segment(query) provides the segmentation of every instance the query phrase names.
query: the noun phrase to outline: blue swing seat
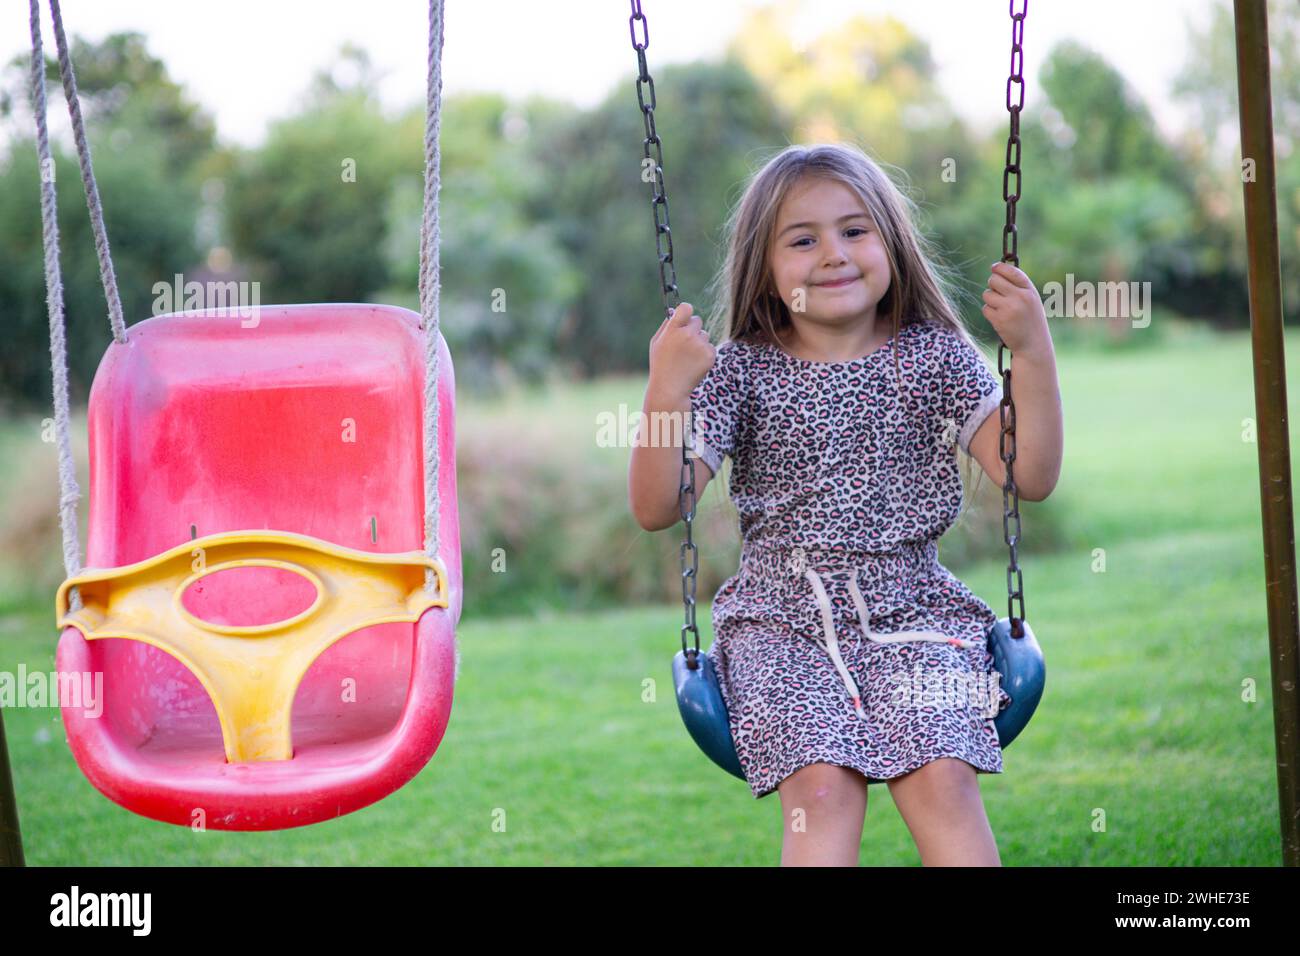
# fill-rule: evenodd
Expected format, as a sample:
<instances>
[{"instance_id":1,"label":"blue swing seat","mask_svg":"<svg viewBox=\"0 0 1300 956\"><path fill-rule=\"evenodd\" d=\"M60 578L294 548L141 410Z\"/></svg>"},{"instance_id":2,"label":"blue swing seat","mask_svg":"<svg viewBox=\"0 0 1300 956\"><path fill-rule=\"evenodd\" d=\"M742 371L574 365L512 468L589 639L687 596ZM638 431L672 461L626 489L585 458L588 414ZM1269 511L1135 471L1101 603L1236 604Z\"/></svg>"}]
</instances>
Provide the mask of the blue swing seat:
<instances>
[{"instance_id":1,"label":"blue swing seat","mask_svg":"<svg viewBox=\"0 0 1300 956\"><path fill-rule=\"evenodd\" d=\"M995 670L999 673L1001 686L1012 699L994 718L1001 748L1007 748L1029 722L1041 698L1045 683L1045 663L1041 649L1027 621L1021 621L1024 633L1020 638L1013 637L1009 618L1001 618L988 632L989 647L993 657Z\"/></svg>"},{"instance_id":2,"label":"blue swing seat","mask_svg":"<svg viewBox=\"0 0 1300 956\"><path fill-rule=\"evenodd\" d=\"M697 655L697 669L690 669L684 651L678 651L673 660L673 676L680 713L688 731L701 750L720 767L742 780L746 779L739 763L729 725L728 714L711 659L705 652Z\"/></svg>"},{"instance_id":3,"label":"blue swing seat","mask_svg":"<svg viewBox=\"0 0 1300 956\"><path fill-rule=\"evenodd\" d=\"M698 668L691 670L684 651L678 651L673 660L673 677L680 714L690 735L703 752L720 767L740 779L745 779L734 745L726 707L711 659L705 652L698 655ZM1028 623L1022 620L1023 634L1020 638L1013 637L1009 618L1002 618L988 631L987 638L1002 687L1012 700L994 719L1001 749L1007 748L1029 722L1041 698L1045 682L1045 664L1041 649Z\"/></svg>"}]
</instances>

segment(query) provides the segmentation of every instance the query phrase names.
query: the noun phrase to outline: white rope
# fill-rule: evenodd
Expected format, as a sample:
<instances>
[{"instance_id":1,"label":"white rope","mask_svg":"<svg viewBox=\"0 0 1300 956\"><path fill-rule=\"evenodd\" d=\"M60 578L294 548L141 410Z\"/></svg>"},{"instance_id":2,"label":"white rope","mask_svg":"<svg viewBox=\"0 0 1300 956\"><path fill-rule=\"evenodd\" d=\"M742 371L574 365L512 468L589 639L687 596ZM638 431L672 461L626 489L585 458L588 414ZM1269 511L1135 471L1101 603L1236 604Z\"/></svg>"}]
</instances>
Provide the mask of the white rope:
<instances>
[{"instance_id":1,"label":"white rope","mask_svg":"<svg viewBox=\"0 0 1300 956\"><path fill-rule=\"evenodd\" d=\"M428 74L426 106L424 198L421 233L419 290L422 329L425 337L426 361L423 422L425 514L425 551L430 558L438 556L440 515L438 433L440 411L438 390L440 337L439 300L440 291L438 194L440 187L440 148L441 59L443 43L443 0L429 0ZM431 589L437 582L432 570L426 572L426 587Z\"/></svg>"},{"instance_id":2,"label":"white rope","mask_svg":"<svg viewBox=\"0 0 1300 956\"><path fill-rule=\"evenodd\" d=\"M29 0L32 47L30 78L33 107L36 122L41 191L42 236L49 326L60 496L60 517L64 566L68 577L74 576L82 570L77 521L77 506L80 496L70 438L68 383L63 287L61 277L54 169L48 135L43 51L38 0ZM70 610L80 610L82 606L78 588L70 591Z\"/></svg>"},{"instance_id":3,"label":"white rope","mask_svg":"<svg viewBox=\"0 0 1300 956\"><path fill-rule=\"evenodd\" d=\"M107 301L109 319L115 341L123 344L126 340L126 328L96 181L94 177L90 151L85 132L74 73L64 32L58 0L50 0L50 8L58 54L60 73L71 120L82 179L93 232L102 283Z\"/></svg>"}]
</instances>

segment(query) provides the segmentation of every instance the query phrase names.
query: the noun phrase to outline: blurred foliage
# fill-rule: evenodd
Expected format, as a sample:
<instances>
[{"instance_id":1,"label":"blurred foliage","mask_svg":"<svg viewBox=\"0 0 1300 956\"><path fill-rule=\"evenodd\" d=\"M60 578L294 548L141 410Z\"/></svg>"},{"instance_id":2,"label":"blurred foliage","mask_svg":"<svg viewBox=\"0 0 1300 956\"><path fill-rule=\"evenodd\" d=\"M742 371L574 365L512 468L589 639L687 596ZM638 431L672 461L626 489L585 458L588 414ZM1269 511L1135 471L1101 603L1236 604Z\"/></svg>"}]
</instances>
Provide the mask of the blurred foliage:
<instances>
[{"instance_id":1,"label":"blurred foliage","mask_svg":"<svg viewBox=\"0 0 1300 956\"><path fill-rule=\"evenodd\" d=\"M139 33L122 33L92 44L73 37L73 49L127 321L150 314L153 284L180 274L258 280L262 301L384 301L416 309L424 159L423 104L390 115L379 103L377 71L363 50L345 45L327 69L305 80L300 102L252 149L221 144L211 116L176 83ZM645 368L647 346L662 314L649 187L641 178L643 128L630 61L625 76L590 110L537 97L515 102L488 92L444 97L440 149L440 316L465 390L492 392L508 386ZM952 265L969 323L980 330L978 295L1000 246L1006 124L976 130L957 115L940 90L929 45L896 20L855 16L820 36L796 42L790 4L753 10L716 60L660 67L652 58L678 283L682 297L708 313L706 289L722 254L724 220L750 172L788 143L838 139L857 143L887 167L920 205L924 225ZM1247 324L1231 15L1222 2L1207 26L1190 30L1186 70L1175 89L1197 119L1193 128L1166 134L1105 53L1073 41L1033 53L1032 87L1022 124L1024 193L1018 212L1022 265L1039 286L1066 278L1149 282L1160 311L1241 327ZM1 85L0 304L12 342L0 358L0 400L43 407L50 401L38 187L24 57L8 63ZM108 338L103 296L53 61L47 69L57 165L74 400L82 400ZM1283 262L1293 262L1300 245L1300 154L1293 145L1300 100L1300 12L1294 4L1270 3ZM1284 269L1285 300L1300 296L1300 270ZM1063 340L1081 334L1083 323L1060 326Z\"/></svg>"},{"instance_id":2,"label":"blurred foliage","mask_svg":"<svg viewBox=\"0 0 1300 956\"><path fill-rule=\"evenodd\" d=\"M1207 27L1190 31L1185 67L1174 83L1173 93L1193 109L1199 124L1183 136L1182 149L1193 172L1198 203L1198 240L1194 245L1198 270L1191 284L1194 290L1213 285L1222 276L1233 275L1240 287L1240 316L1245 314L1246 241L1242 225L1243 215L1242 159L1239 134L1233 11L1229 2L1215 4ZM1278 225L1284 304L1300 302L1300 202L1300 6L1288 0L1269 0L1267 7L1277 188Z\"/></svg>"},{"instance_id":3,"label":"blurred foliage","mask_svg":"<svg viewBox=\"0 0 1300 956\"><path fill-rule=\"evenodd\" d=\"M272 126L262 147L237 153L226 183L226 226L234 254L249 266L251 279L261 283L261 302L364 301L366 292L385 283L387 276L383 255L385 205L395 170L389 138L390 123L380 111L364 52L344 50L343 56L363 66L354 85L340 87L329 75L318 76L299 113Z\"/></svg>"},{"instance_id":4,"label":"blurred foliage","mask_svg":"<svg viewBox=\"0 0 1300 956\"><path fill-rule=\"evenodd\" d=\"M516 105L495 94L467 94L445 104L441 128L439 212L440 326L456 362L458 386L481 392L496 391L507 385L569 374L567 357L555 348L558 331L571 316L583 275L557 239L555 225L530 211L554 185L547 181L545 164L537 159L537 135L573 114L570 106L537 98ZM421 106L400 119L394 132L395 149L406 160L393 184L386 213L387 235L385 258L390 284L378 298L418 310L419 245L423 203L424 110Z\"/></svg>"},{"instance_id":5,"label":"blurred foliage","mask_svg":"<svg viewBox=\"0 0 1300 956\"><path fill-rule=\"evenodd\" d=\"M145 35L135 32L112 34L96 45L74 36L70 42L70 57L75 70L81 107L88 128L110 136L119 129L134 134L151 132L154 147L162 152L169 170L181 175L200 166L217 145L215 119L187 96L183 88L169 77L164 62L149 52ZM19 113L18 102L27 107L30 55L16 57L6 66L6 81L0 93L0 116L9 121ZM56 61L53 56L53 37L46 37L45 48L47 62L46 87L51 113L64 114L66 108ZM30 114L21 110L25 133L31 129Z\"/></svg>"},{"instance_id":6,"label":"blurred foliage","mask_svg":"<svg viewBox=\"0 0 1300 956\"><path fill-rule=\"evenodd\" d=\"M74 39L70 42L98 185L126 322L149 315L153 285L189 268L200 255L195 234L200 195L201 168L216 144L213 119L185 97L138 34L117 34L96 45ZM0 352L0 401L25 401L39 407L50 402L49 348L38 165L28 91L29 57L19 57L7 64L0 116L9 146L0 157L0 262L0 306L8 336L7 348ZM84 402L97 364L111 338L107 309L77 162L68 133L66 151L53 141L72 398ZM69 128L56 60L47 57L46 81L52 139Z\"/></svg>"},{"instance_id":7,"label":"blurred foliage","mask_svg":"<svg viewBox=\"0 0 1300 956\"><path fill-rule=\"evenodd\" d=\"M664 319L650 184L642 180L644 124L635 95L635 80L631 77L590 113L574 115L542 136L536 156L550 188L537 194L529 212L552 224L553 233L571 261L581 265L582 282L571 316L554 343L555 352L588 374L646 367L649 338ZM786 128L775 107L739 64L728 62L651 70L656 86L656 130L661 139L676 283L683 299L703 311L711 306L703 296L722 250L722 223L755 154L785 146Z\"/></svg>"}]
</instances>

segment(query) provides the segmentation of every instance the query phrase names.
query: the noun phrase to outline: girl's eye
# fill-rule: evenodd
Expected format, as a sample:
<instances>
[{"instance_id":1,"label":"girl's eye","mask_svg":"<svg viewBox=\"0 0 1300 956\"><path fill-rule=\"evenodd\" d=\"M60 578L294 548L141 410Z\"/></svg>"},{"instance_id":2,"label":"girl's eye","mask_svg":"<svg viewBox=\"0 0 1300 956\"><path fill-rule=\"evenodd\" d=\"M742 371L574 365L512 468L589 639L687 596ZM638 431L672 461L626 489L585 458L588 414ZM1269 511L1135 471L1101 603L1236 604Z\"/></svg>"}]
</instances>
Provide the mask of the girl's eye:
<instances>
[{"instance_id":1,"label":"girl's eye","mask_svg":"<svg viewBox=\"0 0 1300 956\"><path fill-rule=\"evenodd\" d=\"M846 233L866 234L869 230L863 227L848 227ZM811 241L811 237L803 237L791 244L794 247L799 247L806 241Z\"/></svg>"}]
</instances>

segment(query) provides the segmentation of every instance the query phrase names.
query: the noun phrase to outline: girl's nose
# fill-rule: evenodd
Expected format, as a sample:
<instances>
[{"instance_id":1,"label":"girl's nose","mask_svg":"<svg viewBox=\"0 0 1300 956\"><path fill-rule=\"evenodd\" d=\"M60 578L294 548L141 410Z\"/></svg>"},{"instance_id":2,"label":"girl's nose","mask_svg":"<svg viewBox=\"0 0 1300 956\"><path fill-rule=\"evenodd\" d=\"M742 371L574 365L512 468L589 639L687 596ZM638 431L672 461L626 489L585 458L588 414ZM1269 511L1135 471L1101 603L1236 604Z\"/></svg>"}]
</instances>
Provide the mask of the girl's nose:
<instances>
[{"instance_id":1,"label":"girl's nose","mask_svg":"<svg viewBox=\"0 0 1300 956\"><path fill-rule=\"evenodd\" d=\"M841 264L847 261L847 256L841 248L837 245L828 245L825 258L826 265L834 265Z\"/></svg>"}]
</instances>

